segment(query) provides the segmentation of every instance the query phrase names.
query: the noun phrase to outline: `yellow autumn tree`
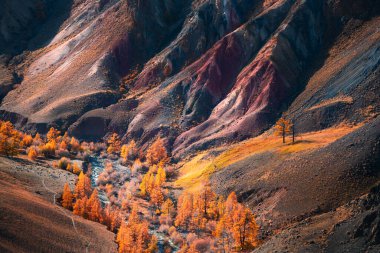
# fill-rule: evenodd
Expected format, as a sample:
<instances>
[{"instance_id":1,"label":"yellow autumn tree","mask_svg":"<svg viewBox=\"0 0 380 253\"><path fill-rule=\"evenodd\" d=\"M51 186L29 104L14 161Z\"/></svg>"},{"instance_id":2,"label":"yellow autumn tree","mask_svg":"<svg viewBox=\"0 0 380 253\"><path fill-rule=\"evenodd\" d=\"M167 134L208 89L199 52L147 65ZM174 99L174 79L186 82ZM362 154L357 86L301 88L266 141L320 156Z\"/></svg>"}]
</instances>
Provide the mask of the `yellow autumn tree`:
<instances>
[{"instance_id":1,"label":"yellow autumn tree","mask_svg":"<svg viewBox=\"0 0 380 253\"><path fill-rule=\"evenodd\" d=\"M276 122L275 127L275 134L279 136L282 136L283 142L284 144L285 142L285 138L287 134L291 133L292 127L292 123L288 120L286 120L286 119L282 117Z\"/></svg>"},{"instance_id":2,"label":"yellow autumn tree","mask_svg":"<svg viewBox=\"0 0 380 253\"><path fill-rule=\"evenodd\" d=\"M87 206L88 218L91 220L96 221L100 221L102 216L102 211L101 204L99 200L98 194L98 190L95 188L92 193L89 199L88 198Z\"/></svg>"},{"instance_id":3,"label":"yellow autumn tree","mask_svg":"<svg viewBox=\"0 0 380 253\"><path fill-rule=\"evenodd\" d=\"M135 204L132 209L131 213L128 219L128 223L122 223L120 228L117 234L116 240L119 246L119 253L137 253L146 252L150 249L153 249L154 247L151 242L156 240L149 234L149 225L147 221L141 221L138 215L138 208Z\"/></svg>"},{"instance_id":4,"label":"yellow autumn tree","mask_svg":"<svg viewBox=\"0 0 380 253\"><path fill-rule=\"evenodd\" d=\"M55 151L57 147L56 141L53 139L46 143L46 144L41 146L40 149L42 154L46 157L51 157L55 156Z\"/></svg>"},{"instance_id":5,"label":"yellow autumn tree","mask_svg":"<svg viewBox=\"0 0 380 253\"><path fill-rule=\"evenodd\" d=\"M165 197L163 192L162 191L161 187L157 186L155 186L152 190L150 194L150 201L156 208L160 209L161 205L163 204L164 200Z\"/></svg>"},{"instance_id":6,"label":"yellow autumn tree","mask_svg":"<svg viewBox=\"0 0 380 253\"><path fill-rule=\"evenodd\" d=\"M120 152L121 148L121 143L119 135L117 133L113 133L110 137L107 142L108 142L108 146L107 151L109 154L114 154Z\"/></svg>"},{"instance_id":7,"label":"yellow autumn tree","mask_svg":"<svg viewBox=\"0 0 380 253\"><path fill-rule=\"evenodd\" d=\"M80 151L81 149L81 147L80 143L76 138L72 137L69 144L70 144L70 151L72 152L76 152L76 153Z\"/></svg>"},{"instance_id":8,"label":"yellow autumn tree","mask_svg":"<svg viewBox=\"0 0 380 253\"><path fill-rule=\"evenodd\" d=\"M185 192L179 196L178 200L177 211L177 215L175 221L175 225L183 228L187 230L189 228L190 222L193 212L193 195L189 193Z\"/></svg>"},{"instance_id":9,"label":"yellow autumn tree","mask_svg":"<svg viewBox=\"0 0 380 253\"><path fill-rule=\"evenodd\" d=\"M80 174L82 170L78 164L77 163L73 163L72 168L72 172L77 175L79 175Z\"/></svg>"},{"instance_id":10,"label":"yellow autumn tree","mask_svg":"<svg viewBox=\"0 0 380 253\"><path fill-rule=\"evenodd\" d=\"M60 135L60 131L59 131L53 127L51 127L46 136L49 142L52 141L56 141L59 135Z\"/></svg>"},{"instance_id":11,"label":"yellow autumn tree","mask_svg":"<svg viewBox=\"0 0 380 253\"><path fill-rule=\"evenodd\" d=\"M8 156L17 156L18 154L18 150L20 146L20 134L15 130L13 125L11 122L7 121L8 122L1 122L0 129L0 154L2 154Z\"/></svg>"},{"instance_id":12,"label":"yellow autumn tree","mask_svg":"<svg viewBox=\"0 0 380 253\"><path fill-rule=\"evenodd\" d=\"M87 197L87 198L91 195L92 191L92 188L90 178L81 171L78 177L78 180L75 188L74 195L76 199L81 199L85 197Z\"/></svg>"},{"instance_id":13,"label":"yellow autumn tree","mask_svg":"<svg viewBox=\"0 0 380 253\"><path fill-rule=\"evenodd\" d=\"M81 216L85 218L87 218L87 203L88 199L87 196L83 196L85 197L79 199L77 198L73 207L73 213L77 215Z\"/></svg>"},{"instance_id":14,"label":"yellow autumn tree","mask_svg":"<svg viewBox=\"0 0 380 253\"><path fill-rule=\"evenodd\" d=\"M29 159L34 161L35 160L36 160L38 156L38 152L36 147L35 146L31 146L33 147L30 147L28 153L28 157Z\"/></svg>"},{"instance_id":15,"label":"yellow autumn tree","mask_svg":"<svg viewBox=\"0 0 380 253\"><path fill-rule=\"evenodd\" d=\"M157 171L156 179L156 183L160 186L164 184L166 180L166 173L165 169L161 166L160 165Z\"/></svg>"},{"instance_id":16,"label":"yellow autumn tree","mask_svg":"<svg viewBox=\"0 0 380 253\"><path fill-rule=\"evenodd\" d=\"M63 191L62 200L62 206L67 209L71 210L73 206L72 204L73 202L73 195L69 186L68 183L65 183Z\"/></svg>"},{"instance_id":17,"label":"yellow autumn tree","mask_svg":"<svg viewBox=\"0 0 380 253\"><path fill-rule=\"evenodd\" d=\"M234 213L232 218L233 222L232 229L232 234L236 245L239 250L243 250L252 249L257 245L257 241L258 227L255 220L254 216L250 209L239 204Z\"/></svg>"},{"instance_id":18,"label":"yellow autumn tree","mask_svg":"<svg viewBox=\"0 0 380 253\"><path fill-rule=\"evenodd\" d=\"M166 148L165 148L163 140L162 141L161 137L158 137L156 141L151 145L147 151L146 157L149 164L151 165L155 165L159 164L160 166L164 166L169 160L169 159Z\"/></svg>"},{"instance_id":19,"label":"yellow autumn tree","mask_svg":"<svg viewBox=\"0 0 380 253\"><path fill-rule=\"evenodd\" d=\"M129 145L125 144L121 147L121 156L124 160L128 160L128 159L132 160L136 158L138 151L136 147L136 144L134 140L133 140L128 143L128 144Z\"/></svg>"},{"instance_id":20,"label":"yellow autumn tree","mask_svg":"<svg viewBox=\"0 0 380 253\"><path fill-rule=\"evenodd\" d=\"M33 137L31 135L25 134L22 139L21 146L22 144L22 147L26 148L32 145L33 143Z\"/></svg>"}]
</instances>

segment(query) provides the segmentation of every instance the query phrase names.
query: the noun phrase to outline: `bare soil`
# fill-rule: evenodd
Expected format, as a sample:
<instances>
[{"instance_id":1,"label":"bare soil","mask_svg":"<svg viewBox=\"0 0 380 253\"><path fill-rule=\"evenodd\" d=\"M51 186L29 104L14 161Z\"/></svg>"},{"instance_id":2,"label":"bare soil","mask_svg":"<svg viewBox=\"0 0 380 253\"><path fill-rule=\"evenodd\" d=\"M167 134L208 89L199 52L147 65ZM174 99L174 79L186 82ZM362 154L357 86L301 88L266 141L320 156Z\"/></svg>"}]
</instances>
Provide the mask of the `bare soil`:
<instances>
[{"instance_id":1,"label":"bare soil","mask_svg":"<svg viewBox=\"0 0 380 253\"><path fill-rule=\"evenodd\" d=\"M60 196L65 182L68 181L73 189L76 176L68 172L62 170L49 168L40 163L34 163L21 159L11 159L0 157L0 252L117 252L117 247L114 241L115 235L107 230L105 226L84 219L75 215L54 203L56 193L56 198Z\"/></svg>"}]
</instances>

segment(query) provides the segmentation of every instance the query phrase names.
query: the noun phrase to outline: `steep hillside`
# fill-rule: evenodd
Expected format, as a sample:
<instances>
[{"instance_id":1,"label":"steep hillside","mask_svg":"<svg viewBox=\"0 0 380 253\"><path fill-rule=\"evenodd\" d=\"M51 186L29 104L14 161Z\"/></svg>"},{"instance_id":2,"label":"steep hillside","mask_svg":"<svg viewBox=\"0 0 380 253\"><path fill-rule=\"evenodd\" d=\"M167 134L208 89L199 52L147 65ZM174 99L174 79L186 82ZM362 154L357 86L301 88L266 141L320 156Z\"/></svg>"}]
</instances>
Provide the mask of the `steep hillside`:
<instances>
[{"instance_id":1,"label":"steep hillside","mask_svg":"<svg viewBox=\"0 0 380 253\"><path fill-rule=\"evenodd\" d=\"M0 195L1 199L0 204L0 225L1 229L0 236L0 252L88 252L115 252L117 248L114 242L114 234L108 231L106 227L74 215L53 203L54 198L59 196L54 196L54 192L61 192L63 185L66 180L73 186L75 178L73 174L60 170L56 170L21 160L16 161L3 158L0 158Z\"/></svg>"},{"instance_id":2,"label":"steep hillside","mask_svg":"<svg viewBox=\"0 0 380 253\"><path fill-rule=\"evenodd\" d=\"M21 77L3 82L5 87L15 87L4 89L1 107L3 118L10 118L22 124L24 128L44 132L51 125L59 126L82 138L95 139L114 131L124 134L126 139L138 139L142 146L151 141L159 133L164 134L175 156L180 157L196 150L257 135L268 128L304 89L290 110L299 121L299 130L320 129L344 121L349 106L363 112L378 113L378 95L373 92L377 87L379 55L377 25L379 7L368 0L357 6L358 12L347 9L351 1L297 1L293 0L273 1L183 1L177 3L169 0L162 4L146 1L74 1L69 14L54 15L49 6L50 1L42 1L26 12L14 11L15 1L9 2L4 14L9 15L14 12L20 17L12 35L4 29L2 41L20 38L28 43L17 44L18 49L29 50L15 57L18 53L7 53L6 68ZM22 34L27 25L37 26L39 21L44 29L34 34ZM334 105L342 115L329 122L326 110ZM59 27L51 39L46 35L42 40L41 33L52 34L58 23ZM38 21L39 10L50 10ZM13 20L2 18L8 28ZM311 113L314 120L306 120ZM365 96L366 101L356 101ZM358 45L358 38L365 39ZM326 107L319 103L331 103Z\"/></svg>"}]
</instances>

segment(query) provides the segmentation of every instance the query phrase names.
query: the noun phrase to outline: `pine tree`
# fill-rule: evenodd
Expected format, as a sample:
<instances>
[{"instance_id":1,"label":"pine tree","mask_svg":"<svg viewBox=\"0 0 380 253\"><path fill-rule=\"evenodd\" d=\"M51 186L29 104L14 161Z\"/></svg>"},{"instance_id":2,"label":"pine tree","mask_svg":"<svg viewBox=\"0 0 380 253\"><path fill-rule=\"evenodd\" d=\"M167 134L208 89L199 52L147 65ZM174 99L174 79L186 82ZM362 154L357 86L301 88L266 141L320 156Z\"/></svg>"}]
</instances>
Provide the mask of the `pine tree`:
<instances>
[{"instance_id":1,"label":"pine tree","mask_svg":"<svg viewBox=\"0 0 380 253\"><path fill-rule=\"evenodd\" d=\"M128 219L128 223L122 223L120 228L117 234L116 240L119 246L119 253L132 253L151 252L148 250L154 250L155 246L154 245L155 240L149 233L149 225L147 221L141 221L138 215L138 210L137 205L134 205L132 209L131 213Z\"/></svg>"},{"instance_id":2,"label":"pine tree","mask_svg":"<svg viewBox=\"0 0 380 253\"><path fill-rule=\"evenodd\" d=\"M157 246L158 240L156 236L154 234L151 238L151 239L149 243L148 248L146 252L149 253L153 253L158 252L158 248Z\"/></svg>"},{"instance_id":3,"label":"pine tree","mask_svg":"<svg viewBox=\"0 0 380 253\"><path fill-rule=\"evenodd\" d=\"M125 143L123 146L122 144L120 157L124 159L125 160L127 160L128 156L128 151L129 153L128 147Z\"/></svg>"},{"instance_id":4,"label":"pine tree","mask_svg":"<svg viewBox=\"0 0 380 253\"><path fill-rule=\"evenodd\" d=\"M208 182L202 189L199 195L199 200L203 213L204 217L207 217L210 210L209 210L216 200L216 194L211 190L211 186Z\"/></svg>"},{"instance_id":5,"label":"pine tree","mask_svg":"<svg viewBox=\"0 0 380 253\"><path fill-rule=\"evenodd\" d=\"M62 198L62 206L67 209L71 210L73 206L72 202L73 200L73 195L68 184L69 183L65 183Z\"/></svg>"},{"instance_id":6,"label":"pine tree","mask_svg":"<svg viewBox=\"0 0 380 253\"><path fill-rule=\"evenodd\" d=\"M231 248L233 243L233 238L231 233L227 226L225 217L223 217L218 221L214 235L218 241L218 243L221 247L222 248L222 252L231 252Z\"/></svg>"},{"instance_id":7,"label":"pine tree","mask_svg":"<svg viewBox=\"0 0 380 253\"><path fill-rule=\"evenodd\" d=\"M121 221L121 215L119 211L115 210L113 211L112 212L111 219L111 223L110 230L114 232L120 227L122 219Z\"/></svg>"},{"instance_id":8,"label":"pine tree","mask_svg":"<svg viewBox=\"0 0 380 253\"><path fill-rule=\"evenodd\" d=\"M134 240L131 233L130 228L128 228L127 224L123 222L117 234L116 241L118 244L119 248L118 252L121 253L129 253L133 252L133 242Z\"/></svg>"},{"instance_id":9,"label":"pine tree","mask_svg":"<svg viewBox=\"0 0 380 253\"><path fill-rule=\"evenodd\" d=\"M59 149L63 150L67 150L68 146L66 142L64 140L62 141L61 142L59 146Z\"/></svg>"}]
</instances>

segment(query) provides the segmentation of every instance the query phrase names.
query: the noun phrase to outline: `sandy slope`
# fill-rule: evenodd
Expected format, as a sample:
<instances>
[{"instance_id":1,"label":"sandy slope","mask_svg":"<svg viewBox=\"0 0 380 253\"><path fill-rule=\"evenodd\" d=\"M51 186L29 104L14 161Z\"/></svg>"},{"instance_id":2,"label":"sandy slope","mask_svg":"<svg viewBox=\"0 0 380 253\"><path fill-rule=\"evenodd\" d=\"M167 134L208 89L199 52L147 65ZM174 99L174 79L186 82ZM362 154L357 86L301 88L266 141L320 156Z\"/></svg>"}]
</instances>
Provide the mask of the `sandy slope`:
<instances>
[{"instance_id":1,"label":"sandy slope","mask_svg":"<svg viewBox=\"0 0 380 253\"><path fill-rule=\"evenodd\" d=\"M116 252L117 248L114 242L114 234L106 230L104 226L81 218L73 215L64 209L54 204L53 192L58 192L58 197L65 181L69 181L72 186L76 178L73 175L64 171L43 167L20 159L12 160L0 157L0 252L86 252L86 246L88 245L88 252ZM72 216L77 231L74 230Z\"/></svg>"}]
</instances>

